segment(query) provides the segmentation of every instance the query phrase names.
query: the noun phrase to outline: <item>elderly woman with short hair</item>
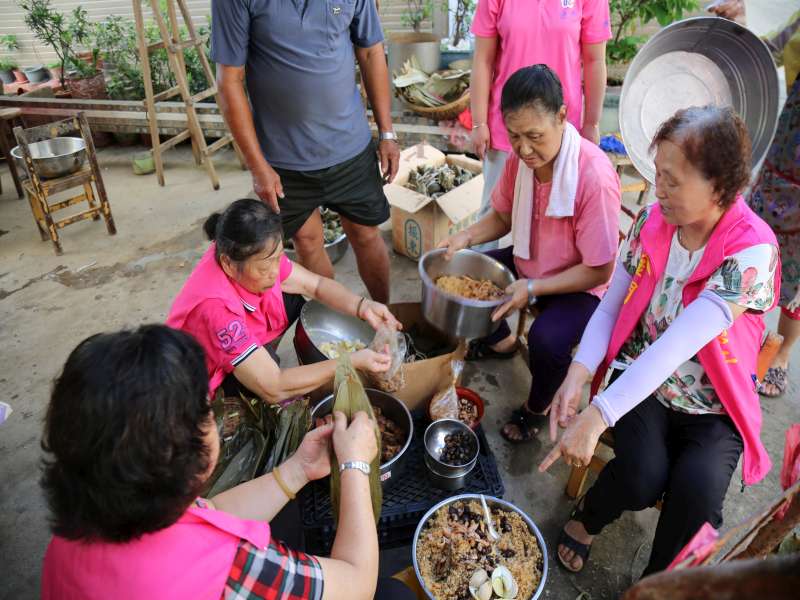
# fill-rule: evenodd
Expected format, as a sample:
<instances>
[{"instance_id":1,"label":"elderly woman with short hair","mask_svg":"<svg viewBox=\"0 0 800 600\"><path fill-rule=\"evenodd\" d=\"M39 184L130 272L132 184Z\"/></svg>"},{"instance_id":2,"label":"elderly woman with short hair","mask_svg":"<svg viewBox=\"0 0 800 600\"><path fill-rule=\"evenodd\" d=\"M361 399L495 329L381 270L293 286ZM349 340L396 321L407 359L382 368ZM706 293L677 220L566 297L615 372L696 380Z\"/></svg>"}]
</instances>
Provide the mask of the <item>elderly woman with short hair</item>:
<instances>
[{"instance_id":1,"label":"elderly woman with short hair","mask_svg":"<svg viewBox=\"0 0 800 600\"><path fill-rule=\"evenodd\" d=\"M623 244L610 288L587 326L572 365L552 404L551 435L555 441L556 421L568 426L560 441L539 466L543 471L561 456L570 466L588 465L602 431L613 427L616 457L607 464L594 485L578 503L559 539L558 558L567 569L578 572L585 566L593 537L627 510L641 510L664 501L646 574L665 569L704 522L720 527L723 501L741 454L743 486L757 483L772 466L760 438L761 413L754 375L764 327L763 314L776 306L780 281L778 246L773 232L746 204L740 194L749 181L750 142L743 121L729 108L704 107L681 110L661 126L654 139L657 203L642 210ZM590 406L575 417L584 383L594 375ZM612 383L602 392L598 390L610 367Z\"/></svg>"}]
</instances>

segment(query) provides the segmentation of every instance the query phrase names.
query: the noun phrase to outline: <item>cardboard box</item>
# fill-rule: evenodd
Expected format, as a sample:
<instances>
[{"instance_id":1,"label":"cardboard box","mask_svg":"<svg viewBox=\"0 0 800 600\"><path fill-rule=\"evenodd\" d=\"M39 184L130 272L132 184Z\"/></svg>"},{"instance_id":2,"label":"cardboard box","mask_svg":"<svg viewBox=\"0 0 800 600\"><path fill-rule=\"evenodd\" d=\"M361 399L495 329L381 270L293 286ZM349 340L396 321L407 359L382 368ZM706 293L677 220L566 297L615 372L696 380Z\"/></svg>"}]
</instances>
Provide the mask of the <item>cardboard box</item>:
<instances>
[{"instance_id":1,"label":"cardboard box","mask_svg":"<svg viewBox=\"0 0 800 600\"><path fill-rule=\"evenodd\" d=\"M474 223L478 218L483 188L482 163L463 155L446 155L428 144L419 144L403 151L397 176L393 182L383 187L391 208L393 246L395 251L417 261L424 253L435 248L442 239ZM422 165L439 166L446 163L456 165L478 174L476 177L434 200L429 197L404 187L408 180L410 171Z\"/></svg>"}]
</instances>

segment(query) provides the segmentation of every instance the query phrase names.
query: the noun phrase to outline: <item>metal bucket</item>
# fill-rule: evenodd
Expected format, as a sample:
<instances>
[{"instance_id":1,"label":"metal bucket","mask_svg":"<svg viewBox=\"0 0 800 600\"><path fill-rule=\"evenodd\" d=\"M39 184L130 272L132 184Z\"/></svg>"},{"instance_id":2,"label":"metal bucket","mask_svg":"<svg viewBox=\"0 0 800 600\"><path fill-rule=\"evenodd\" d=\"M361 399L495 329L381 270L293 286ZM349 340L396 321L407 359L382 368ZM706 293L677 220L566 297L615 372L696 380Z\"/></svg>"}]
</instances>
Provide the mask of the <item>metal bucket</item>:
<instances>
[{"instance_id":1,"label":"metal bucket","mask_svg":"<svg viewBox=\"0 0 800 600\"><path fill-rule=\"evenodd\" d=\"M356 317L340 313L315 300L306 303L301 310L301 316L296 325L294 341L295 350L300 364L306 365L328 360L328 358L320 349L321 345L329 342L334 343L358 340L368 346L375 336L375 332L370 325Z\"/></svg>"},{"instance_id":2,"label":"metal bucket","mask_svg":"<svg viewBox=\"0 0 800 600\"><path fill-rule=\"evenodd\" d=\"M639 173L652 183L655 178L655 169L649 147L659 126L679 109L710 104L733 107L745 120L752 142L752 164L755 169L766 154L777 125L780 92L777 72L769 49L756 35L733 21L716 17L696 17L677 22L661 30L648 41L636 55L625 78L620 103L620 128L628 154Z\"/></svg>"},{"instance_id":3,"label":"metal bucket","mask_svg":"<svg viewBox=\"0 0 800 600\"><path fill-rule=\"evenodd\" d=\"M440 68L441 55L440 46L440 36L430 33L420 33L408 32L389 34L387 38L388 61L390 76L395 72L399 73L403 64L414 55L425 72L432 73Z\"/></svg>"}]
</instances>

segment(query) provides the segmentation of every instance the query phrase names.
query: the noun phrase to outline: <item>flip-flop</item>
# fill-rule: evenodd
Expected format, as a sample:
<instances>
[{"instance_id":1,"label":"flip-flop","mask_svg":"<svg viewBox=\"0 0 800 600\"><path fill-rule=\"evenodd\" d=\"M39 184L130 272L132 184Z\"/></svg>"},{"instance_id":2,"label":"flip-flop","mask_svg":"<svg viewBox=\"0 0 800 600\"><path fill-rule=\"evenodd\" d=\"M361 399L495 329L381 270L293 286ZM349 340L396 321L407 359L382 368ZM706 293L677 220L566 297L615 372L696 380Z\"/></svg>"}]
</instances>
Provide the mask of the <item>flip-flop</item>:
<instances>
[{"instance_id":1,"label":"flip-flop","mask_svg":"<svg viewBox=\"0 0 800 600\"><path fill-rule=\"evenodd\" d=\"M585 544L580 542L571 536L562 528L556 547L556 555L560 564L567 570L573 573L578 573L584 569L588 561L592 544ZM562 559L561 555L558 551L558 546L565 546L574 552L575 556L580 557L582 561L581 567L578 569L573 568L570 560L569 562ZM576 504L571 513L568 520L574 520L580 522L583 516L583 510L579 505L584 500L582 496Z\"/></svg>"},{"instance_id":2,"label":"flip-flop","mask_svg":"<svg viewBox=\"0 0 800 600\"><path fill-rule=\"evenodd\" d=\"M506 352L501 352L495 351L484 339L477 339L469 342L465 358L468 361L476 361L490 359L496 359L505 360L513 358L517 353L516 349Z\"/></svg>"},{"instance_id":3,"label":"flip-flop","mask_svg":"<svg viewBox=\"0 0 800 600\"><path fill-rule=\"evenodd\" d=\"M767 397L773 398L781 396L785 392L788 382L788 368L776 367L770 367L764 377L758 388L758 393ZM765 390L765 384L772 385L778 390L778 393L767 393Z\"/></svg>"},{"instance_id":4,"label":"flip-flop","mask_svg":"<svg viewBox=\"0 0 800 600\"><path fill-rule=\"evenodd\" d=\"M513 410L508 421L500 431L501 436L510 443L515 444L526 442L531 440L548 421L548 416L536 414L530 412L523 407ZM512 438L506 431L507 425L515 425L519 430L521 438Z\"/></svg>"}]
</instances>

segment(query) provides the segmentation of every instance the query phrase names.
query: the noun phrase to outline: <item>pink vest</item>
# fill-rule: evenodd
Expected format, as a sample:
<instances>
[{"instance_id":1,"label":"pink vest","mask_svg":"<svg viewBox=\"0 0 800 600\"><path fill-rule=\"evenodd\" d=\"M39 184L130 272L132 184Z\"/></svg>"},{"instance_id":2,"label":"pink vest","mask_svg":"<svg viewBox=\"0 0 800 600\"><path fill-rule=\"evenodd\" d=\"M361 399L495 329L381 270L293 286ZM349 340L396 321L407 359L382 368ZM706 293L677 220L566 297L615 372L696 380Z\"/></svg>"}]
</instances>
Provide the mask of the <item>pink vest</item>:
<instances>
[{"instance_id":1,"label":"pink vest","mask_svg":"<svg viewBox=\"0 0 800 600\"><path fill-rule=\"evenodd\" d=\"M170 327L183 330L188 316L199 304L208 299L218 299L224 302L228 309L245 320L246 312L239 294L231 281L217 262L215 256L215 243L212 242L177 296L170 310L166 323ZM281 281L287 268L288 258L281 256L281 276L275 284L261 295L261 303L255 309L266 315L271 329L259 338L259 344L264 345L281 335L288 325L288 319L282 294ZM209 389L213 392L222 382L226 374L222 369L217 368L210 376Z\"/></svg>"},{"instance_id":2,"label":"pink vest","mask_svg":"<svg viewBox=\"0 0 800 600\"><path fill-rule=\"evenodd\" d=\"M266 548L270 538L269 523L243 520L221 511L199 508L192 505L174 525L130 542L119 544L103 542L88 543L53 536L45 555L42 579L42 599L47 600L135 600L160 598L201 600L221 598L240 540L244 539L260 548Z\"/></svg>"},{"instance_id":3,"label":"pink vest","mask_svg":"<svg viewBox=\"0 0 800 600\"><path fill-rule=\"evenodd\" d=\"M755 372L764 329L763 315L745 312L726 330L700 350L697 355L723 406L742 436L744 445L743 482L749 485L759 482L771 468L771 461L760 439L762 417L758 395L755 389ZM640 233L643 253L613 331L604 363L597 371L592 386L592 395L597 392L611 363L634 330L652 297L655 287L666 267L671 240L676 228L664 221L660 210L654 207ZM706 246L702 259L683 289L682 298L684 308L702 292L708 279L722 264L727 257L746 248L763 243L778 246L774 233L745 203L740 195L717 224ZM780 263L775 272L775 300L772 307L778 302L780 282Z\"/></svg>"}]
</instances>

